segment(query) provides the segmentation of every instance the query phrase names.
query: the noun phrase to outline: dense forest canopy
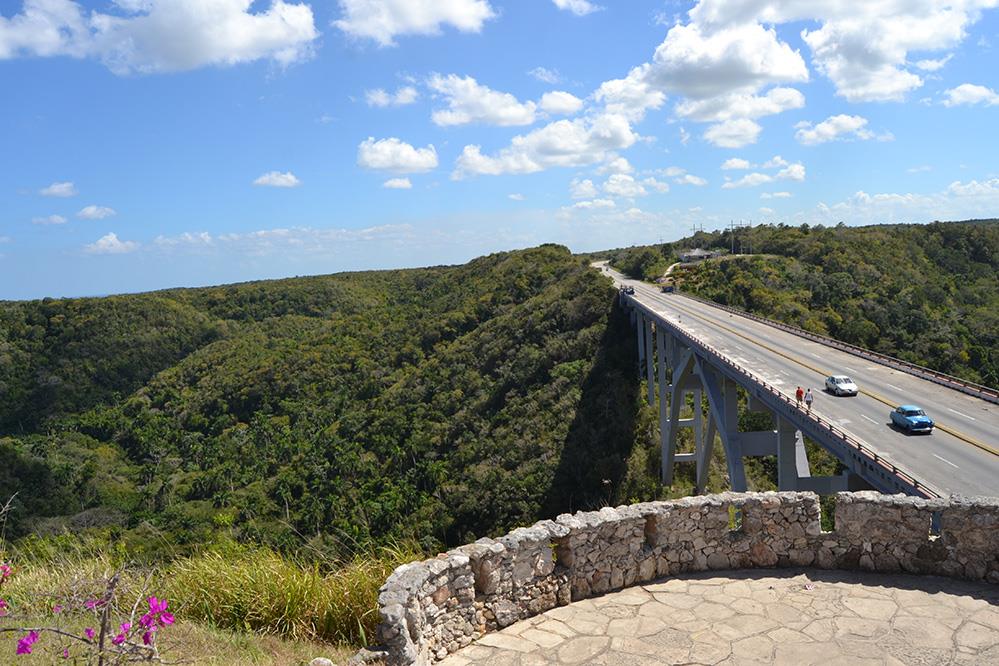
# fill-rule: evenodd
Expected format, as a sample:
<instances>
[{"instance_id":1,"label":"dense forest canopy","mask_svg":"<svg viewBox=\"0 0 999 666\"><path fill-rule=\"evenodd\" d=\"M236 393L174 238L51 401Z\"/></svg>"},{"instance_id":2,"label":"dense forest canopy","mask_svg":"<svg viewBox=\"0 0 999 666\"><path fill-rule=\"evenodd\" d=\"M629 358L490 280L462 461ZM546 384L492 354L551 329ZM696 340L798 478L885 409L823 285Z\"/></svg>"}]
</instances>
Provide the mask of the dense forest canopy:
<instances>
[{"instance_id":1,"label":"dense forest canopy","mask_svg":"<svg viewBox=\"0 0 999 666\"><path fill-rule=\"evenodd\" d=\"M131 556L180 554L220 537L333 555L361 546L417 538L429 551L566 511L691 492L690 467L682 465L674 488L659 485L657 413L640 399L634 334L608 279L588 266L594 256L574 256L564 247L548 245L528 250L490 255L461 266L332 275L112 297L0 303L0 500L15 496L5 529L8 537L49 540L66 530L112 541ZM737 231L736 254L675 272L685 290L987 384L999 387L999 223L975 222L845 228L765 226ZM627 272L649 278L659 276L684 248L732 249L730 232L701 233L677 243L602 253ZM746 462L751 488L773 489L774 461L764 458ZM727 488L720 446L708 489ZM836 461L815 450L816 473L835 473ZM770 426L747 421L747 430Z\"/></svg>"},{"instance_id":2,"label":"dense forest canopy","mask_svg":"<svg viewBox=\"0 0 999 666\"><path fill-rule=\"evenodd\" d=\"M601 502L608 496L602 479L617 479L627 458L635 409L632 347L609 281L561 246L487 256L460 267L347 274L93 299L49 300L0 304L0 454L0 495L17 494L7 529L15 535L73 529L109 530L139 549L153 528L177 544L204 542L219 530L232 530L237 538L281 545L308 539L324 547L417 536L429 544L459 541L528 522L543 514Z\"/></svg>"},{"instance_id":3,"label":"dense forest canopy","mask_svg":"<svg viewBox=\"0 0 999 666\"><path fill-rule=\"evenodd\" d=\"M922 225L882 225L856 228L767 225L721 232L701 233L673 244L613 251L613 263L633 276L654 279L676 260L681 249L700 247L745 255L700 263L676 273L681 288L720 303L734 306L973 381L999 388L999 221L990 220Z\"/></svg>"}]
</instances>

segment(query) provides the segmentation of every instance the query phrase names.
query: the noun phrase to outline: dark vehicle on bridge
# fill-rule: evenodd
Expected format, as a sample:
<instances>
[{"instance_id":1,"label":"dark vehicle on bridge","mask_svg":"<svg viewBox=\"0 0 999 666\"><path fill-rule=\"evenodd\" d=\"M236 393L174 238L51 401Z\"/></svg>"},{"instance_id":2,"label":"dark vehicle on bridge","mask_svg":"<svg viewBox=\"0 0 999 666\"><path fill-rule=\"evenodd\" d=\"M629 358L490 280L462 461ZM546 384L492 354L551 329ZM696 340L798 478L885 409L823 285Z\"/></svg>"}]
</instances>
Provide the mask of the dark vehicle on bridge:
<instances>
[{"instance_id":1,"label":"dark vehicle on bridge","mask_svg":"<svg viewBox=\"0 0 999 666\"><path fill-rule=\"evenodd\" d=\"M901 405L891 412L891 420L893 425L903 430L908 434L921 433L930 434L934 427L934 423L920 407L912 405Z\"/></svg>"},{"instance_id":2,"label":"dark vehicle on bridge","mask_svg":"<svg viewBox=\"0 0 999 666\"><path fill-rule=\"evenodd\" d=\"M622 286L620 290L621 292L627 294L632 295L636 292L635 291L633 286Z\"/></svg>"},{"instance_id":3,"label":"dark vehicle on bridge","mask_svg":"<svg viewBox=\"0 0 999 666\"><path fill-rule=\"evenodd\" d=\"M674 291L674 286L665 284L661 286L661 292L666 293L673 293Z\"/></svg>"}]
</instances>

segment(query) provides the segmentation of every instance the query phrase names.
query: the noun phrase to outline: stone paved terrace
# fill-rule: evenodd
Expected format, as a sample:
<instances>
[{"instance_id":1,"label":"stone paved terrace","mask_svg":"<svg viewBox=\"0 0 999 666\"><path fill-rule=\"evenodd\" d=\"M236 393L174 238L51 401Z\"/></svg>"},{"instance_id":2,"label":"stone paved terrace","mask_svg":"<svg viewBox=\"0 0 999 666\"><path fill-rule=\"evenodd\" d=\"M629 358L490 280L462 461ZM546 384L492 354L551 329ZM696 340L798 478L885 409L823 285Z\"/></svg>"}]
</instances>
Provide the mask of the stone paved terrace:
<instances>
[{"instance_id":1,"label":"stone paved terrace","mask_svg":"<svg viewBox=\"0 0 999 666\"><path fill-rule=\"evenodd\" d=\"M633 587L559 607L488 634L440 662L444 666L473 664L527 666L546 664L644 665L659 664L754 664L891 666L906 665L999 665L999 586L928 576L792 569L701 573L684 575Z\"/></svg>"}]
</instances>

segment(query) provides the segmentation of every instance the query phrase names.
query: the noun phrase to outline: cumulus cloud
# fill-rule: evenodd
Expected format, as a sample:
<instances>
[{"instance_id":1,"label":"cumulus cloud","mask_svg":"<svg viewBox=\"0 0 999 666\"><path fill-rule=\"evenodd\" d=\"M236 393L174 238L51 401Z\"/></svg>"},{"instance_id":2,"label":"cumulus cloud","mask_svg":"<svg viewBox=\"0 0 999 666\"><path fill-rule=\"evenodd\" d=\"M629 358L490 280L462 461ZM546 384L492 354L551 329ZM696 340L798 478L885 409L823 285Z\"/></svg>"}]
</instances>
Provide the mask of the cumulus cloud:
<instances>
[{"instance_id":1,"label":"cumulus cloud","mask_svg":"<svg viewBox=\"0 0 999 666\"><path fill-rule=\"evenodd\" d=\"M728 158L721 166L721 170L745 170L751 168L753 165L747 160L740 158Z\"/></svg>"},{"instance_id":2,"label":"cumulus cloud","mask_svg":"<svg viewBox=\"0 0 999 666\"><path fill-rule=\"evenodd\" d=\"M798 142L804 145L815 145L845 138L852 138L863 140L874 138L874 133L867 129L868 120L862 116L839 114L830 117L814 126L810 122L804 121L796 125L797 129L795 136Z\"/></svg>"},{"instance_id":3,"label":"cumulus cloud","mask_svg":"<svg viewBox=\"0 0 999 666\"><path fill-rule=\"evenodd\" d=\"M614 196L632 198L647 195L647 191L640 183L636 182L633 176L621 173L617 173L609 176L603 185L603 191Z\"/></svg>"},{"instance_id":4,"label":"cumulus cloud","mask_svg":"<svg viewBox=\"0 0 999 666\"><path fill-rule=\"evenodd\" d=\"M707 185L707 180L701 177L691 174L684 174L676 179L675 183L698 186L703 186Z\"/></svg>"},{"instance_id":5,"label":"cumulus cloud","mask_svg":"<svg viewBox=\"0 0 999 666\"><path fill-rule=\"evenodd\" d=\"M382 108L393 106L402 106L411 104L418 99L418 91L413 86L405 86L400 88L394 93L390 93L383 89L379 88L366 91L365 96L366 101L369 106Z\"/></svg>"},{"instance_id":6,"label":"cumulus cloud","mask_svg":"<svg viewBox=\"0 0 999 666\"><path fill-rule=\"evenodd\" d=\"M660 193L664 193L668 192L670 188L668 183L660 181L653 177L647 177L640 182L647 187Z\"/></svg>"},{"instance_id":7,"label":"cumulus cloud","mask_svg":"<svg viewBox=\"0 0 999 666\"><path fill-rule=\"evenodd\" d=\"M52 214L48 216L32 218L32 223L38 225L58 225L65 224L68 220L64 216Z\"/></svg>"},{"instance_id":8,"label":"cumulus cloud","mask_svg":"<svg viewBox=\"0 0 999 666\"><path fill-rule=\"evenodd\" d=\"M929 72L935 72L941 69L953 58L953 54L949 54L941 59L927 59L919 60L914 63L918 69Z\"/></svg>"},{"instance_id":9,"label":"cumulus cloud","mask_svg":"<svg viewBox=\"0 0 999 666\"><path fill-rule=\"evenodd\" d=\"M616 173L621 173L625 174L634 172L634 168L626 158L622 157L616 157L600 167L597 172L601 174Z\"/></svg>"},{"instance_id":10,"label":"cumulus cloud","mask_svg":"<svg viewBox=\"0 0 999 666\"><path fill-rule=\"evenodd\" d=\"M452 178L460 178L470 175L524 174L537 172L553 167L578 167L605 161L615 152L630 147L638 140L638 136L633 130L627 118L614 114L599 114L591 117L556 121L527 134L514 137L510 144L493 156L483 154L479 145L467 145L458 159Z\"/></svg>"},{"instance_id":11,"label":"cumulus cloud","mask_svg":"<svg viewBox=\"0 0 999 666\"><path fill-rule=\"evenodd\" d=\"M115 210L109 207L93 205L89 205L77 212L77 217L82 219L95 220L104 219L118 214Z\"/></svg>"},{"instance_id":12,"label":"cumulus cloud","mask_svg":"<svg viewBox=\"0 0 999 666\"><path fill-rule=\"evenodd\" d=\"M209 232L185 233L173 237L159 236L154 241L154 247L168 253L183 252L200 254L222 251L235 252L242 256L302 255L313 256L338 253L346 244L369 243L410 243L415 239L411 225L383 225L358 229L319 229L307 227L266 229L243 233L225 233L212 236Z\"/></svg>"},{"instance_id":13,"label":"cumulus cloud","mask_svg":"<svg viewBox=\"0 0 999 666\"><path fill-rule=\"evenodd\" d=\"M540 101L540 108L546 112L555 115L572 115L579 111L583 105L583 101L570 93L562 91L552 91L544 94Z\"/></svg>"},{"instance_id":14,"label":"cumulus cloud","mask_svg":"<svg viewBox=\"0 0 999 666\"><path fill-rule=\"evenodd\" d=\"M50 185L40 190L39 192L42 196L63 198L70 197L77 195L78 193L73 182L55 182Z\"/></svg>"},{"instance_id":15,"label":"cumulus cloud","mask_svg":"<svg viewBox=\"0 0 999 666\"><path fill-rule=\"evenodd\" d=\"M542 82L554 85L561 81L561 76L556 69L551 69L539 66L529 71L528 74L534 78Z\"/></svg>"},{"instance_id":16,"label":"cumulus cloud","mask_svg":"<svg viewBox=\"0 0 999 666\"><path fill-rule=\"evenodd\" d=\"M735 181L727 181L722 186L723 189L733 189L745 187L754 187L766 183L772 182L775 178L768 174L754 172L746 175L740 179Z\"/></svg>"},{"instance_id":17,"label":"cumulus cloud","mask_svg":"<svg viewBox=\"0 0 999 666\"><path fill-rule=\"evenodd\" d=\"M603 8L594 4L588 0L553 0L554 4L561 10L569 11L577 16L584 16L597 11Z\"/></svg>"},{"instance_id":18,"label":"cumulus cloud","mask_svg":"<svg viewBox=\"0 0 999 666\"><path fill-rule=\"evenodd\" d=\"M728 180L722 185L722 189L733 189L747 187L754 187L780 180L804 181L806 174L806 168L800 163L787 164L781 157L777 156L761 166L765 168L775 168L780 164L786 165L773 175L760 172L752 172L735 181ZM770 196L780 197L785 193L778 193Z\"/></svg>"},{"instance_id":19,"label":"cumulus cloud","mask_svg":"<svg viewBox=\"0 0 999 666\"><path fill-rule=\"evenodd\" d=\"M594 98L598 103L602 103L607 112L625 117L633 121L640 121L649 109L658 109L665 101L666 97L665 93L654 88L647 79L650 65L645 64L634 68L624 78L611 80L602 83L594 94Z\"/></svg>"},{"instance_id":20,"label":"cumulus cloud","mask_svg":"<svg viewBox=\"0 0 999 666\"><path fill-rule=\"evenodd\" d=\"M442 26L448 25L462 32L479 32L486 21L494 18L496 14L487 0L339 0L343 16L334 22L335 26L353 37L371 39L383 47L395 45L395 37L402 35L440 35Z\"/></svg>"},{"instance_id":21,"label":"cumulus cloud","mask_svg":"<svg viewBox=\"0 0 999 666\"><path fill-rule=\"evenodd\" d=\"M532 102L521 103L512 94L495 91L479 83L470 76L462 77L452 74L447 76L433 75L428 82L428 86L447 103L448 108L434 111L432 115L433 122L440 126L450 126L477 123L502 126L528 125L535 122L536 114L536 105Z\"/></svg>"},{"instance_id":22,"label":"cumulus cloud","mask_svg":"<svg viewBox=\"0 0 999 666\"><path fill-rule=\"evenodd\" d=\"M834 223L844 219L853 223L882 223L898 221L945 219L962 219L991 216L999 205L999 177L965 182L955 181L942 191L928 194L900 193L882 193L870 194L860 190L851 197L835 204L820 203L812 216L817 222Z\"/></svg>"},{"instance_id":23,"label":"cumulus cloud","mask_svg":"<svg viewBox=\"0 0 999 666\"><path fill-rule=\"evenodd\" d=\"M264 59L287 65L311 56L313 42L318 36L310 5L273 0L264 11L251 12L252 0L121 0L111 4L116 13L87 12L82 4L73 0L24 0L22 11L10 18L0 17L0 59L22 56L49 56L94 57L118 74L181 71L211 65L230 65Z\"/></svg>"},{"instance_id":24,"label":"cumulus cloud","mask_svg":"<svg viewBox=\"0 0 999 666\"><path fill-rule=\"evenodd\" d=\"M964 105L973 105L982 104L988 106L999 105L999 94L987 87L973 84L965 83L944 92L945 98L942 102L944 106L949 107Z\"/></svg>"},{"instance_id":25,"label":"cumulus cloud","mask_svg":"<svg viewBox=\"0 0 999 666\"><path fill-rule=\"evenodd\" d=\"M592 199L594 200L580 201L569 207L571 208L581 210L614 208L616 204L612 199Z\"/></svg>"},{"instance_id":26,"label":"cumulus cloud","mask_svg":"<svg viewBox=\"0 0 999 666\"><path fill-rule=\"evenodd\" d=\"M110 232L93 243L85 246L84 251L91 254L122 254L131 252L135 250L140 246L136 241L126 241L120 240L114 232Z\"/></svg>"},{"instance_id":27,"label":"cumulus cloud","mask_svg":"<svg viewBox=\"0 0 999 666\"><path fill-rule=\"evenodd\" d=\"M725 121L740 118L756 118L780 113L784 111L803 108L805 104L805 96L799 91L793 88L775 87L763 95L736 93L725 94L705 99L687 99L676 105L676 112L678 116L704 122L712 122Z\"/></svg>"},{"instance_id":28,"label":"cumulus cloud","mask_svg":"<svg viewBox=\"0 0 999 666\"><path fill-rule=\"evenodd\" d=\"M378 140L370 137L359 145L358 150L357 162L359 166L370 169L393 171L399 173L417 173L430 171L438 166L438 159L435 147L431 144L423 148L417 148L394 137Z\"/></svg>"},{"instance_id":29,"label":"cumulus cloud","mask_svg":"<svg viewBox=\"0 0 999 666\"><path fill-rule=\"evenodd\" d=\"M270 171L260 176L253 181L253 185L260 186L286 188L293 188L301 185L300 180L291 172L286 172Z\"/></svg>"},{"instance_id":30,"label":"cumulus cloud","mask_svg":"<svg viewBox=\"0 0 999 666\"><path fill-rule=\"evenodd\" d=\"M760 198L763 199L775 199L792 198L792 193L785 191L779 191L777 192L767 192L761 193Z\"/></svg>"},{"instance_id":31,"label":"cumulus cloud","mask_svg":"<svg viewBox=\"0 0 999 666\"><path fill-rule=\"evenodd\" d=\"M592 199L598 197L598 191L592 180L589 179L581 180L577 178L572 180L570 184L570 196L574 199Z\"/></svg>"},{"instance_id":32,"label":"cumulus cloud","mask_svg":"<svg viewBox=\"0 0 999 666\"><path fill-rule=\"evenodd\" d=\"M508 198L514 201L523 201L525 200L525 196L523 194L519 193L510 193L512 194L508 194Z\"/></svg>"},{"instance_id":33,"label":"cumulus cloud","mask_svg":"<svg viewBox=\"0 0 999 666\"><path fill-rule=\"evenodd\" d=\"M736 119L726 121L710 126L704 134L705 140L714 145L725 148L740 148L756 142L763 128L753 120L745 119Z\"/></svg>"},{"instance_id":34,"label":"cumulus cloud","mask_svg":"<svg viewBox=\"0 0 999 666\"><path fill-rule=\"evenodd\" d=\"M386 180L383 184L383 188L390 189L412 189L412 184L408 178L393 178Z\"/></svg>"}]
</instances>

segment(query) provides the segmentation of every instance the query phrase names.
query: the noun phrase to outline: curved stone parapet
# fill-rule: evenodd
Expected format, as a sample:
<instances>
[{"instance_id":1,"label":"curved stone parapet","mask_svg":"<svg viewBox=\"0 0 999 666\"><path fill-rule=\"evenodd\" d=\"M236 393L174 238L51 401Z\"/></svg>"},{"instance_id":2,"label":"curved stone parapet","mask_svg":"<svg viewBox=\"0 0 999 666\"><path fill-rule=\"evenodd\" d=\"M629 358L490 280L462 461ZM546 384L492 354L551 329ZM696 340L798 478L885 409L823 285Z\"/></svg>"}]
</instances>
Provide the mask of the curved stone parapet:
<instances>
[{"instance_id":1,"label":"curved stone parapet","mask_svg":"<svg viewBox=\"0 0 999 666\"><path fill-rule=\"evenodd\" d=\"M388 579L378 595L382 620L378 633L389 665L435 663L484 634L561 605L639 583L686 572L787 566L928 574L999 583L999 499L958 497L930 500L871 492L837 494L834 531L822 532L819 499L813 493L775 492L700 496L568 514L517 529L498 539L482 539L425 561L399 566Z\"/></svg>"}]
</instances>

